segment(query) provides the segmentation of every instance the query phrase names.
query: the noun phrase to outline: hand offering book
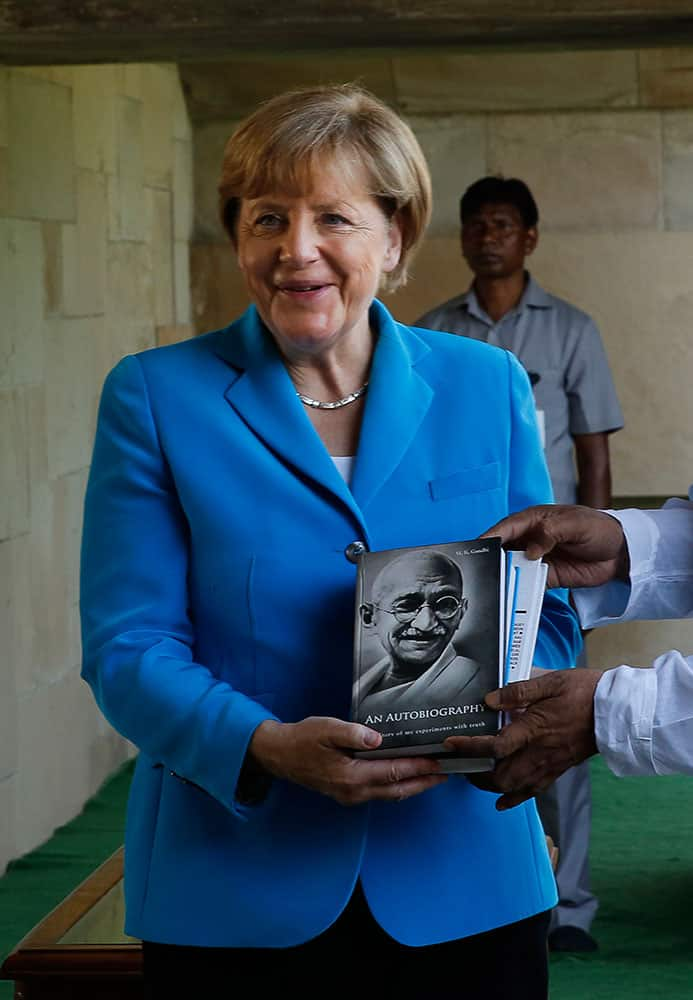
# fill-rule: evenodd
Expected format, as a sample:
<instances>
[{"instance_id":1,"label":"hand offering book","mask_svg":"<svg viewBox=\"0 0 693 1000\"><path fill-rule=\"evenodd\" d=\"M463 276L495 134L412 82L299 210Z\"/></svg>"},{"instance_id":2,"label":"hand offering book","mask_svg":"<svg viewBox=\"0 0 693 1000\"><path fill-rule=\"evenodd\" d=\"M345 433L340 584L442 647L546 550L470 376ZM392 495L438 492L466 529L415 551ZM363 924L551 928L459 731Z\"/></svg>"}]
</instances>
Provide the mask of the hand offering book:
<instances>
[{"instance_id":1,"label":"hand offering book","mask_svg":"<svg viewBox=\"0 0 693 1000\"><path fill-rule=\"evenodd\" d=\"M523 670L528 677L542 602L544 575L519 553L505 553L498 537L363 553L357 568L352 719L380 732L384 738L378 749L358 752L357 756L371 758L419 755L437 757L445 771L469 772L492 769L493 760L461 758L441 745L451 735L487 735L498 731L501 714L486 707L483 696L509 680L520 679Z\"/></svg>"}]
</instances>

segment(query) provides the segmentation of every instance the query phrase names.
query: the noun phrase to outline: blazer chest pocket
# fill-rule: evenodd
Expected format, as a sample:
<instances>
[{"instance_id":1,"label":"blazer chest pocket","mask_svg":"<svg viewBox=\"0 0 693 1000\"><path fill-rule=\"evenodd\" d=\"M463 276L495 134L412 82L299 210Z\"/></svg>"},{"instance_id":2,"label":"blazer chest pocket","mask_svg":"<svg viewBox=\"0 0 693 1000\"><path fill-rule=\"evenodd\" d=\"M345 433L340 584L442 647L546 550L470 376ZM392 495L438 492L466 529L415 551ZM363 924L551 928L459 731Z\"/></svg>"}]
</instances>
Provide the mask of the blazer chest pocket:
<instances>
[{"instance_id":1,"label":"blazer chest pocket","mask_svg":"<svg viewBox=\"0 0 693 1000\"><path fill-rule=\"evenodd\" d=\"M461 470L451 475L429 481L429 489L431 497L435 501L445 500L465 495L485 492L499 488L501 484L500 467L499 462L492 462L478 467Z\"/></svg>"}]
</instances>

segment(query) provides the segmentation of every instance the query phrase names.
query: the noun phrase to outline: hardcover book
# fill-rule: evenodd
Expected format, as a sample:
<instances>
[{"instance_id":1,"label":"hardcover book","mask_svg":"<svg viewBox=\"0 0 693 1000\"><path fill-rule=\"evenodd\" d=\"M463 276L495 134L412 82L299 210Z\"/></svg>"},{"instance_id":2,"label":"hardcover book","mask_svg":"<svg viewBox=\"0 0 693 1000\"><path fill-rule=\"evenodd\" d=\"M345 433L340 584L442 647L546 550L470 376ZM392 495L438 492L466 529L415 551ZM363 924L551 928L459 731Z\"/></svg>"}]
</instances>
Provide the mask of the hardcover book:
<instances>
[{"instance_id":1,"label":"hardcover book","mask_svg":"<svg viewBox=\"0 0 693 1000\"><path fill-rule=\"evenodd\" d=\"M380 732L383 738L378 749L358 752L357 756L369 758L421 755L438 757L444 771L470 772L492 769L493 760L462 758L441 746L449 735L490 735L499 729L502 714L485 706L484 695L504 684L514 666L513 680L520 677L516 661L522 651L522 664L531 662L543 592L539 587L540 574L516 553L506 555L497 537L362 553L357 566L352 719ZM527 574L524 590L520 583L524 570Z\"/></svg>"}]
</instances>

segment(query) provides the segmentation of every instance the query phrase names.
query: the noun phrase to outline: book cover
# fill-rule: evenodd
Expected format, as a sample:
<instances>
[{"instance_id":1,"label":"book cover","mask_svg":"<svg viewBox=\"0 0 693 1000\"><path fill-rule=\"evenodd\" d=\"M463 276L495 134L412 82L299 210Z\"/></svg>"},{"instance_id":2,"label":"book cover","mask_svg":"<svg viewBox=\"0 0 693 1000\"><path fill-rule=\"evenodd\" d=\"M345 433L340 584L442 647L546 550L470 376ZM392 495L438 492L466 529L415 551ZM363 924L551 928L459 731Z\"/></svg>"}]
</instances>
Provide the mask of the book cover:
<instances>
[{"instance_id":1,"label":"book cover","mask_svg":"<svg viewBox=\"0 0 693 1000\"><path fill-rule=\"evenodd\" d=\"M352 718L383 734L381 747L357 754L364 757L389 757L423 755L440 757L444 770L465 771L490 769L492 761L459 758L442 747L443 740L452 735L481 735L497 732L500 714L484 705L484 695L503 684L506 644L505 605L505 557L499 538L463 541L363 553L357 567Z\"/></svg>"}]
</instances>

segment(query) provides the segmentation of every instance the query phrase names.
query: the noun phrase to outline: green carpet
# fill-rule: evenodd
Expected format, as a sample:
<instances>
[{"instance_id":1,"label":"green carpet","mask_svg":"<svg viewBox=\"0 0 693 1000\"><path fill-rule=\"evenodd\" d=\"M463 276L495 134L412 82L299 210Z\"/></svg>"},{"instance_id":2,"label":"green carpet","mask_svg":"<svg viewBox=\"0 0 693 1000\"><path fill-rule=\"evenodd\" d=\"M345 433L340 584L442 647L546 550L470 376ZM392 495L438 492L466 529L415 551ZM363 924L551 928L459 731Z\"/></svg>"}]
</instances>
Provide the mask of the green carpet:
<instances>
[{"instance_id":1,"label":"green carpet","mask_svg":"<svg viewBox=\"0 0 693 1000\"><path fill-rule=\"evenodd\" d=\"M593 888L602 904L591 930L601 946L598 952L585 956L553 955L551 971L551 1000L644 1000L656 997L666 1000L691 1000L693 996L693 779L686 777L633 778L619 779L609 773L599 758L592 761L593 797L593 821L591 860Z\"/></svg>"},{"instance_id":2,"label":"green carpet","mask_svg":"<svg viewBox=\"0 0 693 1000\"><path fill-rule=\"evenodd\" d=\"M592 882L602 905L592 928L601 950L588 956L551 955L551 1000L650 1000L654 995L662 1000L691 1000L693 996L693 778L616 779L598 759L592 762L594 810L592 845ZM125 800L133 764L127 764L109 780L75 820L58 830L46 844L13 863L0 881L0 957L4 958L15 943L44 915L122 843ZM12 997L12 984L0 982L0 999Z\"/></svg>"},{"instance_id":3,"label":"green carpet","mask_svg":"<svg viewBox=\"0 0 693 1000\"><path fill-rule=\"evenodd\" d=\"M0 880L0 964L18 941L71 891L122 844L123 838L125 804L134 762L129 762L109 778L76 818L56 831L48 841L37 849L10 863L4 876ZM0 980L0 999L9 1000L13 995L13 983Z\"/></svg>"}]
</instances>

